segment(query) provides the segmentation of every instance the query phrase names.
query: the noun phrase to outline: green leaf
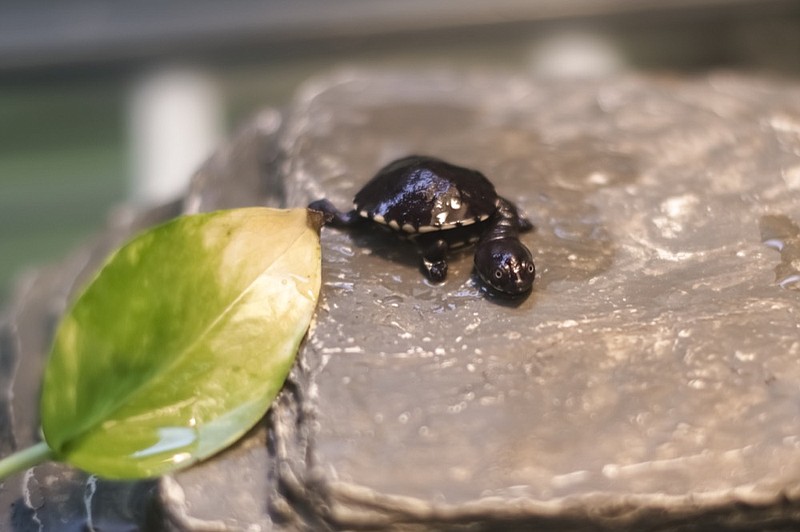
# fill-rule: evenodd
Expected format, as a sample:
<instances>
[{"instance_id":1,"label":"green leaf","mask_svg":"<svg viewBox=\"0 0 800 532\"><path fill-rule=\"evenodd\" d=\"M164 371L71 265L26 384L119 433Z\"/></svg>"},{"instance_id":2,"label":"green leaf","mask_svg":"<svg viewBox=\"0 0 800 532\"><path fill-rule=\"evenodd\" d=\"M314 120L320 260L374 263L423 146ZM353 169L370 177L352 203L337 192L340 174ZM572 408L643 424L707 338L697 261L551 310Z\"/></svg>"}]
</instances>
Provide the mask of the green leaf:
<instances>
[{"instance_id":1,"label":"green leaf","mask_svg":"<svg viewBox=\"0 0 800 532\"><path fill-rule=\"evenodd\" d=\"M43 434L55 458L107 478L138 478L156 476L206 458L234 442L263 416L286 378L316 306L320 283L319 215L303 209L287 210L250 208L181 217L138 236L113 254L59 325L44 377L41 408Z\"/></svg>"}]
</instances>

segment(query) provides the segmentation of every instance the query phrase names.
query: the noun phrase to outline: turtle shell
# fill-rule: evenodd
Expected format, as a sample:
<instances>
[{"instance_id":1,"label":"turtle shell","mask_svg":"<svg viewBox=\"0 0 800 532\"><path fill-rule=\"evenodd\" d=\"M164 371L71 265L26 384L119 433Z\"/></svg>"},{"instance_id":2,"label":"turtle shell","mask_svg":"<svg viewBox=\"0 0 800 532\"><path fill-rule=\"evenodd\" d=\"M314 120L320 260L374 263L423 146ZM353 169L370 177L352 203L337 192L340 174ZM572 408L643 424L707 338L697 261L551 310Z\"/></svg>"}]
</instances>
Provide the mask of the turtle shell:
<instances>
[{"instance_id":1,"label":"turtle shell","mask_svg":"<svg viewBox=\"0 0 800 532\"><path fill-rule=\"evenodd\" d=\"M354 201L356 211L363 217L407 233L421 233L451 229L485 220L495 212L497 196L494 186L483 174L477 171L457 166L435 158L424 156L409 156L391 163L381 169L356 195Z\"/></svg>"}]
</instances>

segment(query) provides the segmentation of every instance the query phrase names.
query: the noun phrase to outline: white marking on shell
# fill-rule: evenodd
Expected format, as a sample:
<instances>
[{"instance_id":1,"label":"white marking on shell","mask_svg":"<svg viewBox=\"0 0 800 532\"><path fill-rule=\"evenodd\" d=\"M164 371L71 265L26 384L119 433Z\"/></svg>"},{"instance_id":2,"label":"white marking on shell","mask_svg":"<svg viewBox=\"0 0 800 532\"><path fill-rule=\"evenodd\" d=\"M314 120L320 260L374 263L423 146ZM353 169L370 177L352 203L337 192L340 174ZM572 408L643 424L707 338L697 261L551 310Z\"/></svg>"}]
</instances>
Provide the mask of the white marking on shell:
<instances>
[{"instance_id":1,"label":"white marking on shell","mask_svg":"<svg viewBox=\"0 0 800 532\"><path fill-rule=\"evenodd\" d=\"M450 207L453 209L459 209L461 206L461 201L459 197L452 197L450 200Z\"/></svg>"},{"instance_id":2,"label":"white marking on shell","mask_svg":"<svg viewBox=\"0 0 800 532\"><path fill-rule=\"evenodd\" d=\"M470 225L488 219L489 215L483 215L483 216L441 224L442 225L422 226L415 231L422 233L444 230Z\"/></svg>"},{"instance_id":3,"label":"white marking on shell","mask_svg":"<svg viewBox=\"0 0 800 532\"><path fill-rule=\"evenodd\" d=\"M370 217L368 211L366 210L361 210L359 213L360 216L364 218L368 218Z\"/></svg>"},{"instance_id":4,"label":"white marking on shell","mask_svg":"<svg viewBox=\"0 0 800 532\"><path fill-rule=\"evenodd\" d=\"M412 233L417 231L415 227L410 224L407 223L402 226L402 230L409 233Z\"/></svg>"},{"instance_id":5,"label":"white marking on shell","mask_svg":"<svg viewBox=\"0 0 800 532\"><path fill-rule=\"evenodd\" d=\"M447 218L448 213L446 212L442 212L436 215L436 221L439 226L444 225Z\"/></svg>"},{"instance_id":6,"label":"white marking on shell","mask_svg":"<svg viewBox=\"0 0 800 532\"><path fill-rule=\"evenodd\" d=\"M377 214L373 216L373 220L378 223L383 224L387 223L386 222L383 216L379 214Z\"/></svg>"},{"instance_id":7,"label":"white marking on shell","mask_svg":"<svg viewBox=\"0 0 800 532\"><path fill-rule=\"evenodd\" d=\"M388 226L395 230L399 230L400 228L399 223L395 220L391 220L388 222Z\"/></svg>"},{"instance_id":8,"label":"white marking on shell","mask_svg":"<svg viewBox=\"0 0 800 532\"><path fill-rule=\"evenodd\" d=\"M440 227L430 226L422 226L418 228L418 232L423 233L438 231L442 229Z\"/></svg>"}]
</instances>

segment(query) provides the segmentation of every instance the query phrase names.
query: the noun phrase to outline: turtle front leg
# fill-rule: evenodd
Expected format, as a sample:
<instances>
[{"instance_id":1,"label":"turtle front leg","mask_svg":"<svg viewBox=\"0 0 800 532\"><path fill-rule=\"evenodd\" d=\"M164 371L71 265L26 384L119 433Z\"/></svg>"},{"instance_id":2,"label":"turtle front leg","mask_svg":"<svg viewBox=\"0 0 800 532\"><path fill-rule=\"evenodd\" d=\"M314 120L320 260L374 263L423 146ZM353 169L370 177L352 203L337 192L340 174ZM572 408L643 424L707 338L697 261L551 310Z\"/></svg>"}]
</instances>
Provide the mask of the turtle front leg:
<instances>
[{"instance_id":1,"label":"turtle front leg","mask_svg":"<svg viewBox=\"0 0 800 532\"><path fill-rule=\"evenodd\" d=\"M313 202L308 205L309 209L322 212L324 216L326 225L331 225L335 227L345 227L352 226L361 219L358 213L354 210L346 212L339 211L328 199L322 199Z\"/></svg>"},{"instance_id":2,"label":"turtle front leg","mask_svg":"<svg viewBox=\"0 0 800 532\"><path fill-rule=\"evenodd\" d=\"M422 258L422 267L428 279L433 282L442 282L446 278L448 269L447 258L447 254L449 247L448 243L442 238L434 238L421 242Z\"/></svg>"}]
</instances>

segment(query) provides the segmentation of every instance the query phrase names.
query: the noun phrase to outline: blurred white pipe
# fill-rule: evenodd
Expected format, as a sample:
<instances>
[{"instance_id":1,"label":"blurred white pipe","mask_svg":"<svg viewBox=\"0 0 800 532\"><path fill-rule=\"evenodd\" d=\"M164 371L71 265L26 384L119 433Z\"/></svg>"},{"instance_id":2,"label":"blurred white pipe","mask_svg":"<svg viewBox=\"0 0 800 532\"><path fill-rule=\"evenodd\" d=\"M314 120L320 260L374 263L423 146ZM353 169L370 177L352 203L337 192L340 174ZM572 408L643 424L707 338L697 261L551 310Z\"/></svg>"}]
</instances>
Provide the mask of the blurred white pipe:
<instances>
[{"instance_id":1,"label":"blurred white pipe","mask_svg":"<svg viewBox=\"0 0 800 532\"><path fill-rule=\"evenodd\" d=\"M223 133L223 106L221 94L214 79L205 73L197 70L175 67L149 73L136 80L130 95L128 112L130 132L131 182L131 195L134 202L146 204L160 204L180 197L185 191L193 174L219 143Z\"/></svg>"},{"instance_id":2,"label":"blurred white pipe","mask_svg":"<svg viewBox=\"0 0 800 532\"><path fill-rule=\"evenodd\" d=\"M626 69L624 56L611 39L601 34L590 30L568 29L551 34L540 39L531 47L529 65L535 75L546 78L575 79L606 77Z\"/></svg>"}]
</instances>

